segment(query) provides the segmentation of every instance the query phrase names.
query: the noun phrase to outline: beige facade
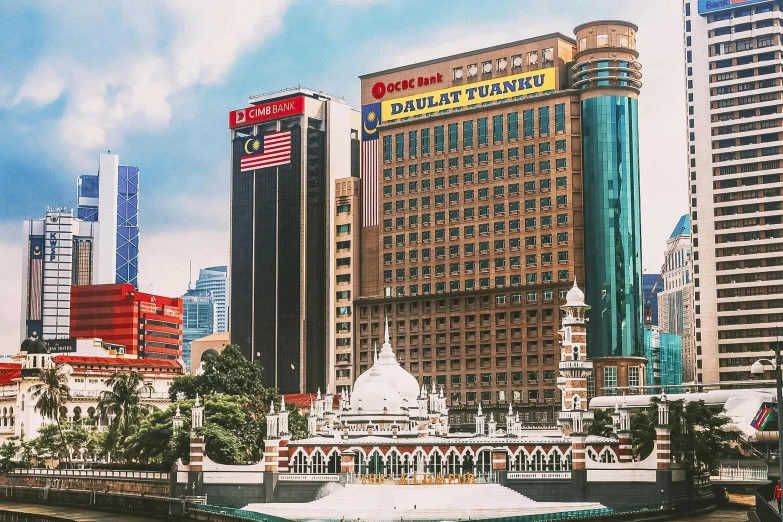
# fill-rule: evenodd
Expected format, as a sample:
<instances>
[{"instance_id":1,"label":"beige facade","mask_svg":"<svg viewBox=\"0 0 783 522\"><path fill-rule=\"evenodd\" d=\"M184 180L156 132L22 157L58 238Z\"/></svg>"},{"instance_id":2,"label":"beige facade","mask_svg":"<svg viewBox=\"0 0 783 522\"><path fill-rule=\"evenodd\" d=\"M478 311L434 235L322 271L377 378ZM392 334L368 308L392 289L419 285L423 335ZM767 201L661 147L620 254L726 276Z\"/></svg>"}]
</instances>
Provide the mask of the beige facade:
<instances>
[{"instance_id":1,"label":"beige facade","mask_svg":"<svg viewBox=\"0 0 783 522\"><path fill-rule=\"evenodd\" d=\"M593 375L588 380L588 394L589 398L600 396L610 395L642 394L641 389L635 389L646 385L645 379L647 363L647 359L643 357L602 357L592 359L593 365ZM628 390L612 390L617 387L628 387Z\"/></svg>"},{"instance_id":2,"label":"beige facade","mask_svg":"<svg viewBox=\"0 0 783 522\"><path fill-rule=\"evenodd\" d=\"M357 294L359 265L360 260L358 254L361 223L361 211L359 194L360 188L360 178L352 177L335 180L335 214L334 219L336 230L334 250L336 256L334 281L336 313L334 330L336 336L333 362L334 374L329 381L334 384L336 393L342 393L350 388L354 380L352 326L354 317L353 300Z\"/></svg>"},{"instance_id":3,"label":"beige facade","mask_svg":"<svg viewBox=\"0 0 783 522\"><path fill-rule=\"evenodd\" d=\"M354 362L357 376L373 364L373 346L380 343L384 318L388 316L400 362L421 383L444 387L455 425L471 423L477 404L483 403L485 411L495 406L500 423L509 403L521 406L520 415L525 421L553 421L559 397L556 386L561 305L575 278L584 278L582 182L579 92L569 88L570 72L567 66L576 53L575 41L558 33L361 77L362 105L440 90L507 78L526 73L551 72L556 76L551 90L383 122L378 127L378 226L362 228L361 286L354 304L356 308ZM376 256L365 252L365 244L379 251ZM421 77L435 83L419 85Z\"/></svg>"},{"instance_id":4,"label":"beige facade","mask_svg":"<svg viewBox=\"0 0 783 522\"><path fill-rule=\"evenodd\" d=\"M224 332L222 333L217 333L203 337L199 339L192 341L191 346L191 360L190 373L196 373L200 366L204 354L209 351L214 352L218 354L222 352L226 345L230 344L230 332Z\"/></svg>"}]
</instances>

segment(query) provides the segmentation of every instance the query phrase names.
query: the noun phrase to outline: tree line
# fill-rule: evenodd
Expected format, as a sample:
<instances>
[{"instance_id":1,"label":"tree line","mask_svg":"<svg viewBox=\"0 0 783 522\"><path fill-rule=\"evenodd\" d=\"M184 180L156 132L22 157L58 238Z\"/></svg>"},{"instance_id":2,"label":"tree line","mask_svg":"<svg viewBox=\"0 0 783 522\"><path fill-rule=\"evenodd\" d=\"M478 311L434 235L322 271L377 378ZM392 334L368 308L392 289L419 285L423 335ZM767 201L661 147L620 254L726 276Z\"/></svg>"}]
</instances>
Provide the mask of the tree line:
<instances>
[{"instance_id":1,"label":"tree line","mask_svg":"<svg viewBox=\"0 0 783 522\"><path fill-rule=\"evenodd\" d=\"M107 429L99 431L94 419L65 420L65 408L71 397L67 375L60 366L40 370L38 383L32 386L30 392L35 410L48 421L31 440L20 437L10 438L0 446L0 467L7 468L17 464L28 465L47 460L55 460L69 465L72 460L110 460L116 465L169 468L178 460L188 464L191 427L191 413L197 394L205 410L205 422L196 432L205 439L207 457L221 464L242 464L261 460L266 432L266 415L274 401L276 410L280 408L280 397L276 389L265 388L262 383L263 370L258 362L247 361L236 345L227 345L220 354L208 353L203 358L204 372L200 375L186 375L175 377L169 391L172 403L167 409L159 409L142 401L152 390L144 381L144 376L136 371L118 373L106 380L107 389L100 393L95 417L112 419ZM289 429L294 439L307 437L307 420L292 403L288 403ZM174 419L178 411L184 426L174 436Z\"/></svg>"}]
</instances>

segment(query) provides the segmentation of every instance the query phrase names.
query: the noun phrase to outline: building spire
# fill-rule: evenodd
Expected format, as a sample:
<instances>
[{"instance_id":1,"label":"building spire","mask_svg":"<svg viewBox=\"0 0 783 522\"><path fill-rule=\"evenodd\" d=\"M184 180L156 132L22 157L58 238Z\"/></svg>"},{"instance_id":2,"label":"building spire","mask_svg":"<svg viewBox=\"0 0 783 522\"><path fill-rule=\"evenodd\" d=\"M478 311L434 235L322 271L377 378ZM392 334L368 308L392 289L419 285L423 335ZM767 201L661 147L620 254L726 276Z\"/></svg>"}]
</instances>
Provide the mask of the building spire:
<instances>
[{"instance_id":1,"label":"building spire","mask_svg":"<svg viewBox=\"0 0 783 522\"><path fill-rule=\"evenodd\" d=\"M377 342L374 342L374 352L373 359L374 363L377 363L378 358L377 347Z\"/></svg>"},{"instance_id":2,"label":"building spire","mask_svg":"<svg viewBox=\"0 0 783 522\"><path fill-rule=\"evenodd\" d=\"M190 291L192 288L192 260L189 260L189 277L188 290Z\"/></svg>"},{"instance_id":3,"label":"building spire","mask_svg":"<svg viewBox=\"0 0 783 522\"><path fill-rule=\"evenodd\" d=\"M389 345L390 341L390 335L389 330L388 315L386 315L385 320L385 324L384 343Z\"/></svg>"}]
</instances>

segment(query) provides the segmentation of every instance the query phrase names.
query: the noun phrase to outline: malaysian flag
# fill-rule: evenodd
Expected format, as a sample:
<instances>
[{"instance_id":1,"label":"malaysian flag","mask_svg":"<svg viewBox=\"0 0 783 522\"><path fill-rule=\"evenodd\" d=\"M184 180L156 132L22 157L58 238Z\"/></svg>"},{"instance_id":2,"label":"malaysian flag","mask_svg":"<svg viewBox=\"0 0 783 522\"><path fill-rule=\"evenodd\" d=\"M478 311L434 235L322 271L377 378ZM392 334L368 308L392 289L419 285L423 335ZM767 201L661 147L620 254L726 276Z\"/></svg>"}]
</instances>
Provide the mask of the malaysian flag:
<instances>
[{"instance_id":1,"label":"malaysian flag","mask_svg":"<svg viewBox=\"0 0 783 522\"><path fill-rule=\"evenodd\" d=\"M42 290L43 282L42 278L44 243L43 237L30 238L30 282L29 301L28 320L37 321L42 319Z\"/></svg>"},{"instance_id":2,"label":"malaysian flag","mask_svg":"<svg viewBox=\"0 0 783 522\"><path fill-rule=\"evenodd\" d=\"M286 164L291 162L291 131L284 131L264 135L263 137L251 137L244 140L242 146L240 165L241 172Z\"/></svg>"},{"instance_id":3,"label":"malaysian flag","mask_svg":"<svg viewBox=\"0 0 783 522\"><path fill-rule=\"evenodd\" d=\"M378 126L380 122L380 102L362 106L362 135L361 166L362 192L363 206L362 225L366 227L378 225L379 210L378 205L379 201L378 178L379 174L378 161Z\"/></svg>"}]
</instances>

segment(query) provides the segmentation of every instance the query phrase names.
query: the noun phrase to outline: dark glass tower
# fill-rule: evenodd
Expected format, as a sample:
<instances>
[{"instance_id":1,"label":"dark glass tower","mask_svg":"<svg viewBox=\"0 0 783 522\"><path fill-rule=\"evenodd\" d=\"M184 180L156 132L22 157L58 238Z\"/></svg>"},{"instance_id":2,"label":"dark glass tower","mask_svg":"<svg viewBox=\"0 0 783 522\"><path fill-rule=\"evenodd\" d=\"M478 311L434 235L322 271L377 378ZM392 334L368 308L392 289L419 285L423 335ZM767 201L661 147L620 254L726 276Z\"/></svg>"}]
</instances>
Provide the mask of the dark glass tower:
<instances>
[{"instance_id":1,"label":"dark glass tower","mask_svg":"<svg viewBox=\"0 0 783 522\"><path fill-rule=\"evenodd\" d=\"M581 91L581 119L584 186L584 214L586 303L592 307L588 332L588 353L591 358L611 356L643 356L643 331L644 319L642 287L638 117L638 96L641 85L641 75L635 43L637 27L627 22L617 21L596 21L576 27L577 49L573 71L573 86Z\"/></svg>"}]
</instances>

